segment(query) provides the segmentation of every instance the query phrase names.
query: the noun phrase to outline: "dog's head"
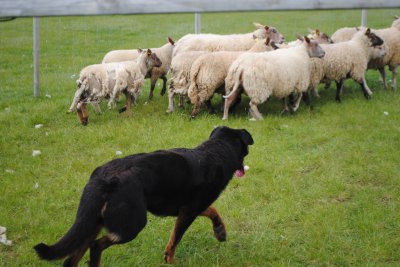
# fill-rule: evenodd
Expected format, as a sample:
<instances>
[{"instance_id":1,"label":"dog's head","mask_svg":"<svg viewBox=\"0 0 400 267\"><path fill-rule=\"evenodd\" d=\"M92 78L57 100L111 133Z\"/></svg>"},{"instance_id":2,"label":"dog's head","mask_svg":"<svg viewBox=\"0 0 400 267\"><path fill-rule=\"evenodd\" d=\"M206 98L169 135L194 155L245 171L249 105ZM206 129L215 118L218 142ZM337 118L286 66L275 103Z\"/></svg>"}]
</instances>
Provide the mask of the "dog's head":
<instances>
[{"instance_id":1,"label":"dog's head","mask_svg":"<svg viewBox=\"0 0 400 267\"><path fill-rule=\"evenodd\" d=\"M234 148L238 150L239 162L239 166L236 166L236 173L240 173L236 176L243 176L245 172L244 168L243 161L245 157L249 152L248 147L249 145L253 145L254 141L250 133L245 129L234 129L224 126L220 126L222 127L217 127L212 131L210 135L210 139L216 139L227 140L225 141L231 140L230 142Z\"/></svg>"}]
</instances>

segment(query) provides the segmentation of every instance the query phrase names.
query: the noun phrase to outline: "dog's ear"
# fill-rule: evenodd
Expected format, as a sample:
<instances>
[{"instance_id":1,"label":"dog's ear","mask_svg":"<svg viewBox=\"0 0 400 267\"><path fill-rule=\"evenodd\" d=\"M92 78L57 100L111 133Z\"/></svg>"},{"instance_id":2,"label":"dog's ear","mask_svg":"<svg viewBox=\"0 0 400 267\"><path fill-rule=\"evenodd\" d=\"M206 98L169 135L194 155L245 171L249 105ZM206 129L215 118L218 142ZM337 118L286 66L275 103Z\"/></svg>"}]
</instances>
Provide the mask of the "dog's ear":
<instances>
[{"instance_id":1,"label":"dog's ear","mask_svg":"<svg viewBox=\"0 0 400 267\"><path fill-rule=\"evenodd\" d=\"M209 139L211 139L217 135L222 129L224 127L218 126L220 127L215 127L211 133Z\"/></svg>"},{"instance_id":2,"label":"dog's ear","mask_svg":"<svg viewBox=\"0 0 400 267\"><path fill-rule=\"evenodd\" d=\"M248 145L253 145L254 143L254 141L250 133L245 129L241 129L240 132L240 137L245 144Z\"/></svg>"}]
</instances>

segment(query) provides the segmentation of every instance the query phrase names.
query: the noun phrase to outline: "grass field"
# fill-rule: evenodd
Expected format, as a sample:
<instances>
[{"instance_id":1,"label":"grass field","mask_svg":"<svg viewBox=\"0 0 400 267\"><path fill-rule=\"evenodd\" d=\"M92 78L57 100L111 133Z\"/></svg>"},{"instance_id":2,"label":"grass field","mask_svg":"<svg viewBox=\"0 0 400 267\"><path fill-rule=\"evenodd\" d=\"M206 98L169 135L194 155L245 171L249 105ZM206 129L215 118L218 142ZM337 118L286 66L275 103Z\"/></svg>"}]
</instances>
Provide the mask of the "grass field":
<instances>
[{"instance_id":1,"label":"grass field","mask_svg":"<svg viewBox=\"0 0 400 267\"><path fill-rule=\"evenodd\" d=\"M67 231L73 222L81 192L94 168L116 157L117 149L125 155L174 147L194 147L207 138L214 126L221 125L249 129L255 141L245 162L251 167L244 179L234 179L215 204L227 226L228 240L220 244L213 238L210 221L200 218L191 226L178 247L175 260L177 266L400 266L400 91L384 90L376 71L368 71L367 80L374 93L370 101L365 100L358 85L351 81L346 82L341 105L334 101L335 89L320 89L321 98L314 100L312 110L303 104L295 115L280 115L281 103L273 99L260 107L265 119L259 122L248 121L248 99L244 98L237 112L226 121L221 120L222 114L209 115L203 110L196 120L189 121L190 107L166 116L167 98L159 96L160 86L156 89L155 98L145 106L149 85L147 81L142 97L130 116L107 110L103 102L103 115L95 115L91 109L88 127L81 126L76 116L66 114L76 88L75 81L82 67L99 62L108 50L161 46L169 35L176 40L193 29L194 15L190 14L170 15L41 18L40 98L33 98L32 19L26 18L0 23L0 225L8 228L7 237L14 242L12 246L0 245L0 266L61 266L61 261L50 263L39 261L31 247L40 242L53 243ZM359 26L360 10L334 11L271 12L202 14L202 32L227 33L241 33L253 31L252 21L273 25L290 41L296 33L305 34L307 27L318 28L329 34L344 26ZM158 218L149 214L148 225L133 242L108 249L103 255L103 266L163 266L163 251L174 223L174 218ZM389 27L394 15L400 15L400 9L369 11L368 24L374 28ZM33 157L32 150L41 150L41 155ZM219 105L219 97L215 97L214 104ZM43 124L43 128L35 129L36 124Z\"/></svg>"}]
</instances>

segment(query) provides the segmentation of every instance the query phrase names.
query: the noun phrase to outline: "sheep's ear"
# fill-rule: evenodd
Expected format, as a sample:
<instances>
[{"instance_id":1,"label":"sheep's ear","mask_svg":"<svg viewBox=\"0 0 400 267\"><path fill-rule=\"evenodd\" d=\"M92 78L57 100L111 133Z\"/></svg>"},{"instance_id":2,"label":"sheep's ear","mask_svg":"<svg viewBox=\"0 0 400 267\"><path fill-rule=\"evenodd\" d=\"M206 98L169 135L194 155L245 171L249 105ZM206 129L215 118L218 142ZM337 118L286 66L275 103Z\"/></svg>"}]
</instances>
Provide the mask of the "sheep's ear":
<instances>
[{"instance_id":1,"label":"sheep's ear","mask_svg":"<svg viewBox=\"0 0 400 267\"><path fill-rule=\"evenodd\" d=\"M318 29L316 29L315 32L318 37L320 34L320 30Z\"/></svg>"},{"instance_id":2,"label":"sheep's ear","mask_svg":"<svg viewBox=\"0 0 400 267\"><path fill-rule=\"evenodd\" d=\"M137 50L140 54L141 53L144 51L140 48L137 48Z\"/></svg>"},{"instance_id":3,"label":"sheep's ear","mask_svg":"<svg viewBox=\"0 0 400 267\"><path fill-rule=\"evenodd\" d=\"M312 28L307 28L308 32L312 34L314 33L314 30L310 29Z\"/></svg>"},{"instance_id":4,"label":"sheep's ear","mask_svg":"<svg viewBox=\"0 0 400 267\"><path fill-rule=\"evenodd\" d=\"M167 39L170 44L172 45L176 44L175 43L171 37L168 37Z\"/></svg>"},{"instance_id":5,"label":"sheep's ear","mask_svg":"<svg viewBox=\"0 0 400 267\"><path fill-rule=\"evenodd\" d=\"M149 57L152 53L152 52L150 48L148 49L147 50L147 54Z\"/></svg>"},{"instance_id":6,"label":"sheep's ear","mask_svg":"<svg viewBox=\"0 0 400 267\"><path fill-rule=\"evenodd\" d=\"M304 40L303 36L300 35L296 33L296 38L301 41L305 41Z\"/></svg>"},{"instance_id":7,"label":"sheep's ear","mask_svg":"<svg viewBox=\"0 0 400 267\"><path fill-rule=\"evenodd\" d=\"M304 40L308 43L310 43L310 39L306 36L304 36Z\"/></svg>"},{"instance_id":8,"label":"sheep's ear","mask_svg":"<svg viewBox=\"0 0 400 267\"><path fill-rule=\"evenodd\" d=\"M400 16L395 15L394 17L395 19L399 19L400 17Z\"/></svg>"},{"instance_id":9,"label":"sheep's ear","mask_svg":"<svg viewBox=\"0 0 400 267\"><path fill-rule=\"evenodd\" d=\"M366 35L370 35L371 32L370 28L368 28L365 33Z\"/></svg>"},{"instance_id":10,"label":"sheep's ear","mask_svg":"<svg viewBox=\"0 0 400 267\"><path fill-rule=\"evenodd\" d=\"M261 24L256 22L253 22L253 25L258 29L260 29L264 27L265 26Z\"/></svg>"},{"instance_id":11,"label":"sheep's ear","mask_svg":"<svg viewBox=\"0 0 400 267\"><path fill-rule=\"evenodd\" d=\"M267 32L269 30L269 26L265 25L264 28Z\"/></svg>"},{"instance_id":12,"label":"sheep's ear","mask_svg":"<svg viewBox=\"0 0 400 267\"><path fill-rule=\"evenodd\" d=\"M268 36L265 41L265 45L267 45L268 46L270 42L270 38Z\"/></svg>"}]
</instances>

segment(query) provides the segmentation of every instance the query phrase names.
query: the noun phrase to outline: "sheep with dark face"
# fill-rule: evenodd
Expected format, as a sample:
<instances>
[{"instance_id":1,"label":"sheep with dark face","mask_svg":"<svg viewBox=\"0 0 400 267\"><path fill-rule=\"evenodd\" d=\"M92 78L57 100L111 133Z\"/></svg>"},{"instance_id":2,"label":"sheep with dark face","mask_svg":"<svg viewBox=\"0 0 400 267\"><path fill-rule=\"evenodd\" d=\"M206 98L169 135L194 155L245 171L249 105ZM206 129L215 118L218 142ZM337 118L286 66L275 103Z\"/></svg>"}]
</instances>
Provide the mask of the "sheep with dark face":
<instances>
[{"instance_id":1,"label":"sheep with dark face","mask_svg":"<svg viewBox=\"0 0 400 267\"><path fill-rule=\"evenodd\" d=\"M260 104L265 102L269 97L273 96L284 99L293 93L299 93L298 104L300 101L302 93L307 91L310 83L311 67L311 62L310 57L323 57L325 53L317 42L305 37L302 44L291 48L274 50L275 51L260 53L243 53L238 59L234 61L229 69L225 84L226 95L223 119L227 119L229 108L237 96L243 91L250 99L250 111L252 115L252 119L261 120L262 116L257 107Z\"/></svg>"},{"instance_id":2,"label":"sheep with dark face","mask_svg":"<svg viewBox=\"0 0 400 267\"><path fill-rule=\"evenodd\" d=\"M68 112L72 112L76 109L79 119L83 125L87 125L88 121L88 112L86 104L91 102L96 112L100 112L99 103L104 99L110 98L108 104L110 108L114 106L115 100L122 91L126 96L126 106L120 111L130 110L132 102L140 95L146 73L153 67L160 67L162 63L155 53L148 49L147 51L143 51L139 57L135 60L116 63L107 63L90 65L81 70L79 79L77 81L78 88Z\"/></svg>"}]
</instances>

